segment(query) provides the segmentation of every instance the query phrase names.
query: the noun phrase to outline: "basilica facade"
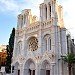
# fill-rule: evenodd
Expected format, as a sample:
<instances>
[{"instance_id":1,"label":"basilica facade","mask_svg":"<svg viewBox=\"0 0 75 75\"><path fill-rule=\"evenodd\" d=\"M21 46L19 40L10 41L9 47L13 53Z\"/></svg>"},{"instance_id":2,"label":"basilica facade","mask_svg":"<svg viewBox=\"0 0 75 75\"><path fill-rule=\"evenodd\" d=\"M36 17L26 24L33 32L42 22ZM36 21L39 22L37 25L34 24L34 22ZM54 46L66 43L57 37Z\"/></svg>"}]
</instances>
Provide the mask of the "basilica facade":
<instances>
[{"instance_id":1,"label":"basilica facade","mask_svg":"<svg viewBox=\"0 0 75 75\"><path fill-rule=\"evenodd\" d=\"M40 7L40 19L41 20L37 21L37 17L36 16L32 16L31 11L31 9L24 9L21 14L18 15L18 20L17 27L15 35L15 41L14 45L13 56L12 60L11 69L14 65L14 69L12 75L68 75L67 64L62 61L61 59L61 55L63 55L67 54L67 47L66 32L66 28L64 27L63 14L62 16L63 12L62 9L63 9L61 5L58 5L58 4L57 0L44 0L44 2L40 4L39 9ZM12 68L11 71L12 73Z\"/></svg>"}]
</instances>

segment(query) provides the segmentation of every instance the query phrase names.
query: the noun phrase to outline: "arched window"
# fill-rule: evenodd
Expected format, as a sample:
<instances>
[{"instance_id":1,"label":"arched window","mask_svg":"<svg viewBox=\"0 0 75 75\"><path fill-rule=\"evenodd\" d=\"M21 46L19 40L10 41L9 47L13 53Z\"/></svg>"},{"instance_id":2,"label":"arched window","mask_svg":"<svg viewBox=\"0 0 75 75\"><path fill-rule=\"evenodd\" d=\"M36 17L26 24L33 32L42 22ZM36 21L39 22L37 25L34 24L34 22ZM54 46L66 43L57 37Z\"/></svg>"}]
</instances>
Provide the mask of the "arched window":
<instances>
[{"instance_id":1,"label":"arched window","mask_svg":"<svg viewBox=\"0 0 75 75\"><path fill-rule=\"evenodd\" d=\"M46 46L45 44L46 49L45 47L46 51L47 49L47 38L45 41Z\"/></svg>"},{"instance_id":2,"label":"arched window","mask_svg":"<svg viewBox=\"0 0 75 75\"><path fill-rule=\"evenodd\" d=\"M48 51L51 50L51 36L48 34L44 36L44 49Z\"/></svg>"},{"instance_id":3,"label":"arched window","mask_svg":"<svg viewBox=\"0 0 75 75\"><path fill-rule=\"evenodd\" d=\"M51 3L50 5L50 19L51 17Z\"/></svg>"},{"instance_id":4,"label":"arched window","mask_svg":"<svg viewBox=\"0 0 75 75\"><path fill-rule=\"evenodd\" d=\"M50 51L51 49L51 38L49 36L48 43L48 47Z\"/></svg>"},{"instance_id":5,"label":"arched window","mask_svg":"<svg viewBox=\"0 0 75 75\"><path fill-rule=\"evenodd\" d=\"M46 20L47 18L47 5L46 7Z\"/></svg>"},{"instance_id":6,"label":"arched window","mask_svg":"<svg viewBox=\"0 0 75 75\"><path fill-rule=\"evenodd\" d=\"M22 14L21 21L21 29L23 25L23 16Z\"/></svg>"}]
</instances>

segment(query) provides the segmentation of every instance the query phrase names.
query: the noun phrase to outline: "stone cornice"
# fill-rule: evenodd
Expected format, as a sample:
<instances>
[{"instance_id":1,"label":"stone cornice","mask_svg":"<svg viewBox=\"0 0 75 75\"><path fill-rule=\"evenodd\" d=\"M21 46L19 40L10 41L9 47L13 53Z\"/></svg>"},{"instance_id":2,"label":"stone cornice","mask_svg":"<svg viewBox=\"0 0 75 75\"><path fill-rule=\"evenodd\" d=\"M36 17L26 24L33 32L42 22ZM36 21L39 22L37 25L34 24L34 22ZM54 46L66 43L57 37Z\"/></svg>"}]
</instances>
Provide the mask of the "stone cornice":
<instances>
[{"instance_id":1,"label":"stone cornice","mask_svg":"<svg viewBox=\"0 0 75 75\"><path fill-rule=\"evenodd\" d=\"M52 20L47 20L42 22L38 21L31 24L26 27L24 27L21 29L16 30L16 38L17 36L21 36L25 34L26 34L30 33L28 34L32 33L37 32L41 29L41 30L50 29L52 28L50 27L56 26L54 27L59 27L60 29L60 26L56 25L52 25Z\"/></svg>"}]
</instances>

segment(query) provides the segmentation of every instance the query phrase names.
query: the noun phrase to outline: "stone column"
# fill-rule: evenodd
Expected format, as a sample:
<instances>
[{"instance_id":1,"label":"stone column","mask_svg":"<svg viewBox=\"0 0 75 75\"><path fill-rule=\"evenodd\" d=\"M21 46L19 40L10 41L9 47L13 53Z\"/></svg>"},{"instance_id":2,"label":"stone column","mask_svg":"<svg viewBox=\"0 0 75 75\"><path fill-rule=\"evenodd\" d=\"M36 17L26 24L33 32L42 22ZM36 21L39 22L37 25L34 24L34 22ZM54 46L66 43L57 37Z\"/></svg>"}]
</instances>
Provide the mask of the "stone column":
<instances>
[{"instance_id":1,"label":"stone column","mask_svg":"<svg viewBox=\"0 0 75 75\"><path fill-rule=\"evenodd\" d=\"M49 51L49 41L47 37L47 51Z\"/></svg>"},{"instance_id":2,"label":"stone column","mask_svg":"<svg viewBox=\"0 0 75 75\"><path fill-rule=\"evenodd\" d=\"M29 75L29 70L28 69L24 69L24 73L23 71L24 74L22 75Z\"/></svg>"},{"instance_id":3,"label":"stone column","mask_svg":"<svg viewBox=\"0 0 75 75\"><path fill-rule=\"evenodd\" d=\"M37 62L36 65L35 75L40 75L40 71L39 64Z\"/></svg>"},{"instance_id":4,"label":"stone column","mask_svg":"<svg viewBox=\"0 0 75 75\"><path fill-rule=\"evenodd\" d=\"M38 42L38 53L41 54L41 49L42 49L42 32L41 32L41 25L40 25L40 27L39 27L39 33L38 33L38 37L37 37L39 42ZM40 23L41 24L41 23Z\"/></svg>"},{"instance_id":5,"label":"stone column","mask_svg":"<svg viewBox=\"0 0 75 75\"><path fill-rule=\"evenodd\" d=\"M40 7L40 17L41 21L45 21L46 19L46 5L45 4L41 4Z\"/></svg>"},{"instance_id":6,"label":"stone column","mask_svg":"<svg viewBox=\"0 0 75 75\"><path fill-rule=\"evenodd\" d=\"M22 15L20 15L19 21L18 25L19 23L19 29L21 29L22 25Z\"/></svg>"},{"instance_id":7,"label":"stone column","mask_svg":"<svg viewBox=\"0 0 75 75\"><path fill-rule=\"evenodd\" d=\"M25 26L29 25L29 18L28 20L29 15L27 11L26 13L26 19Z\"/></svg>"},{"instance_id":8,"label":"stone column","mask_svg":"<svg viewBox=\"0 0 75 75\"><path fill-rule=\"evenodd\" d=\"M45 75L46 74L46 70L45 69L41 69L40 71L40 75Z\"/></svg>"},{"instance_id":9,"label":"stone column","mask_svg":"<svg viewBox=\"0 0 75 75\"><path fill-rule=\"evenodd\" d=\"M50 20L50 6L51 5L47 4L47 20Z\"/></svg>"},{"instance_id":10,"label":"stone column","mask_svg":"<svg viewBox=\"0 0 75 75\"><path fill-rule=\"evenodd\" d=\"M55 40L56 42L55 35L56 35L55 31L56 33L55 28L56 27L52 26L51 31L51 50L54 51L56 50L56 45Z\"/></svg>"},{"instance_id":11,"label":"stone column","mask_svg":"<svg viewBox=\"0 0 75 75\"><path fill-rule=\"evenodd\" d=\"M47 5L43 4L43 21L47 20L46 19L46 13L47 15L46 10L46 6Z\"/></svg>"},{"instance_id":12,"label":"stone column","mask_svg":"<svg viewBox=\"0 0 75 75\"><path fill-rule=\"evenodd\" d=\"M53 61L51 64L51 73L49 74L53 75L56 75L55 70L55 63Z\"/></svg>"},{"instance_id":13,"label":"stone column","mask_svg":"<svg viewBox=\"0 0 75 75\"><path fill-rule=\"evenodd\" d=\"M52 8L51 6L52 10L51 16L52 15L51 17L55 17L56 15L56 9L57 5L56 7L56 2L52 2L51 4Z\"/></svg>"},{"instance_id":14,"label":"stone column","mask_svg":"<svg viewBox=\"0 0 75 75\"><path fill-rule=\"evenodd\" d=\"M23 68L23 64L20 64L20 75L23 75L24 69Z\"/></svg>"},{"instance_id":15,"label":"stone column","mask_svg":"<svg viewBox=\"0 0 75 75\"><path fill-rule=\"evenodd\" d=\"M42 9L42 5L41 3L39 9L40 7L40 21L44 21L42 19L42 11L43 13Z\"/></svg>"},{"instance_id":16,"label":"stone column","mask_svg":"<svg viewBox=\"0 0 75 75\"><path fill-rule=\"evenodd\" d=\"M54 18L55 6L53 0L51 3L51 18Z\"/></svg>"},{"instance_id":17,"label":"stone column","mask_svg":"<svg viewBox=\"0 0 75 75\"><path fill-rule=\"evenodd\" d=\"M52 21L52 25L57 25L58 23L58 16L57 12L56 8L57 10L57 5L55 1L53 2L52 3L52 9L51 16L53 23Z\"/></svg>"},{"instance_id":18,"label":"stone column","mask_svg":"<svg viewBox=\"0 0 75 75\"><path fill-rule=\"evenodd\" d=\"M21 14L19 14L18 17L17 28L18 29L20 29L21 23Z\"/></svg>"},{"instance_id":19,"label":"stone column","mask_svg":"<svg viewBox=\"0 0 75 75\"><path fill-rule=\"evenodd\" d=\"M14 75L18 75L18 69L16 67L14 70Z\"/></svg>"}]
</instances>

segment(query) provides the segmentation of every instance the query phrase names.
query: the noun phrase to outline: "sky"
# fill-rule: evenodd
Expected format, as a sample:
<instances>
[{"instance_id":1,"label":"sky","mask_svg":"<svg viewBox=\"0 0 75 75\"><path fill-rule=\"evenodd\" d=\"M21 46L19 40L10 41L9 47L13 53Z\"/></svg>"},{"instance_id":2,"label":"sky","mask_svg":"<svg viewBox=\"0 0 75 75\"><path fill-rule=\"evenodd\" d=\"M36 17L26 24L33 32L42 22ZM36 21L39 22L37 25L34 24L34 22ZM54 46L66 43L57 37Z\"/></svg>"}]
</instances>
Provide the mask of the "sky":
<instances>
[{"instance_id":1,"label":"sky","mask_svg":"<svg viewBox=\"0 0 75 75\"><path fill-rule=\"evenodd\" d=\"M0 0L0 44L6 44L4 45L8 44L9 38L13 27L15 27L16 29L17 23L17 15L21 13L21 11L28 8L32 10L33 15L35 15L39 16L39 4L43 2L43 0ZM75 5L75 0L58 0L58 3L62 5L63 7L63 14L65 26L68 30L69 31L70 31L72 38L74 38L75 40L75 32L74 34L75 30L75 20L74 22L75 18L75 7L74 9Z\"/></svg>"}]
</instances>

